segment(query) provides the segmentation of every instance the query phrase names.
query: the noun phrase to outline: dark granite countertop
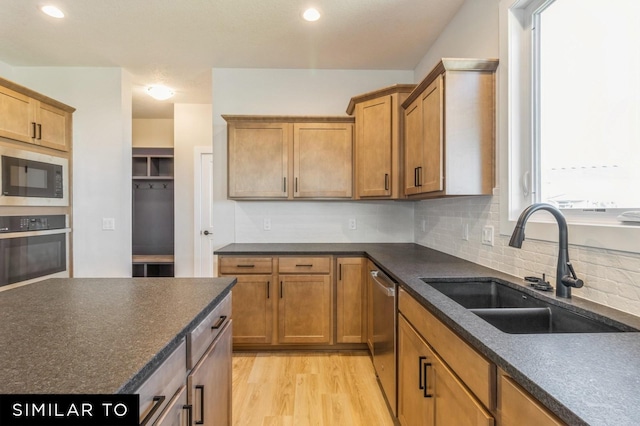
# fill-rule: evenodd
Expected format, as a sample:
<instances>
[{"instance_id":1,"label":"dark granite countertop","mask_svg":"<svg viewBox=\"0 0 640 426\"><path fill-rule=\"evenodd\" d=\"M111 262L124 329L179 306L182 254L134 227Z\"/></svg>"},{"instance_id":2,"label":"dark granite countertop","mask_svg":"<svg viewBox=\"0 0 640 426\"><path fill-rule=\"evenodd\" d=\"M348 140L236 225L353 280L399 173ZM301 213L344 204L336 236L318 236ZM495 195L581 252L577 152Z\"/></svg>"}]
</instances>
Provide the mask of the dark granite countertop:
<instances>
[{"instance_id":1,"label":"dark granite countertop","mask_svg":"<svg viewBox=\"0 0 640 426\"><path fill-rule=\"evenodd\" d=\"M51 279L0 292L0 393L78 393L99 394L132 393L180 343L182 338L201 321L229 292L236 280L232 278L75 278L71 279Z\"/></svg>"},{"instance_id":2,"label":"dark granite countertop","mask_svg":"<svg viewBox=\"0 0 640 426\"><path fill-rule=\"evenodd\" d=\"M232 244L215 251L219 255L315 255L322 254L345 255L366 255L426 307L499 367L562 419L572 425L637 425L640 421L640 332L613 333L527 334L507 334L495 328L425 283L420 279L454 280L462 278L496 278L508 285L521 287L551 302L588 315L591 311L640 330L640 318L627 314L575 297L570 300L558 299L552 294L530 290L523 279L509 275L415 244L365 244Z\"/></svg>"}]
</instances>

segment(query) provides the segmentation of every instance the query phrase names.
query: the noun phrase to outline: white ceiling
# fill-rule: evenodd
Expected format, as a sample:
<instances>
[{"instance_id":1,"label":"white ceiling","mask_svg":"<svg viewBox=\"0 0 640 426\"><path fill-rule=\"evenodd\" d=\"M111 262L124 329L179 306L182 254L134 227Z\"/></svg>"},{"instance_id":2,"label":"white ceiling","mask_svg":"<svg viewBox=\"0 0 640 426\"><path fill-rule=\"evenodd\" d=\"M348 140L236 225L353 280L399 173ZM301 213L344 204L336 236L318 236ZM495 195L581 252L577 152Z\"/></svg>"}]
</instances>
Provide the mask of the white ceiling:
<instances>
[{"instance_id":1,"label":"white ceiling","mask_svg":"<svg viewBox=\"0 0 640 426\"><path fill-rule=\"evenodd\" d=\"M0 5L0 60L12 66L61 66L122 67L133 75L133 114L135 118L172 118L172 103L211 103L211 68L386 69L413 70L465 0L52 0L47 3L57 5L67 16L61 20L48 17L38 10L43 0L9 0ZM154 83L163 83L176 89L176 96L167 101L156 101L143 94L144 87ZM311 23L302 20L301 13L308 6L316 7L323 15L319 21Z\"/></svg>"}]
</instances>

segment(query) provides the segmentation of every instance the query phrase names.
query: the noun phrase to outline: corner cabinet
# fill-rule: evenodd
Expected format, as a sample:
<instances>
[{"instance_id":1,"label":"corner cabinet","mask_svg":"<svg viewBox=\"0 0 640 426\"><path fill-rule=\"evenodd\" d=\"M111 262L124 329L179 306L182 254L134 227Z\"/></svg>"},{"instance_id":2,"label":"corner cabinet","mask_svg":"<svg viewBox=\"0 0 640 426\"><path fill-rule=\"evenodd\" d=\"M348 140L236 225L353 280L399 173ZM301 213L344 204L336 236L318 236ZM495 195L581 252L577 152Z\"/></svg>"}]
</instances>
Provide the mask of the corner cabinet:
<instances>
[{"instance_id":1,"label":"corner cabinet","mask_svg":"<svg viewBox=\"0 0 640 426\"><path fill-rule=\"evenodd\" d=\"M10 81L0 78L0 137L62 151L69 151L71 147L72 127L72 114L75 109Z\"/></svg>"},{"instance_id":2,"label":"corner cabinet","mask_svg":"<svg viewBox=\"0 0 640 426\"><path fill-rule=\"evenodd\" d=\"M236 116L224 115L227 125L228 151L228 199L351 199L353 194L353 117L244 116Z\"/></svg>"},{"instance_id":3,"label":"corner cabinet","mask_svg":"<svg viewBox=\"0 0 640 426\"><path fill-rule=\"evenodd\" d=\"M404 195L402 184L403 180L402 148L404 112L401 105L416 85L412 84L398 84L351 98L347 111L349 115L355 114L355 137L356 141L355 154L355 199L403 199Z\"/></svg>"},{"instance_id":4,"label":"corner cabinet","mask_svg":"<svg viewBox=\"0 0 640 426\"><path fill-rule=\"evenodd\" d=\"M402 104L404 111L404 194L412 198L470 195L491 195L495 181L495 72L498 60L462 59L443 59L415 89Z\"/></svg>"}]
</instances>

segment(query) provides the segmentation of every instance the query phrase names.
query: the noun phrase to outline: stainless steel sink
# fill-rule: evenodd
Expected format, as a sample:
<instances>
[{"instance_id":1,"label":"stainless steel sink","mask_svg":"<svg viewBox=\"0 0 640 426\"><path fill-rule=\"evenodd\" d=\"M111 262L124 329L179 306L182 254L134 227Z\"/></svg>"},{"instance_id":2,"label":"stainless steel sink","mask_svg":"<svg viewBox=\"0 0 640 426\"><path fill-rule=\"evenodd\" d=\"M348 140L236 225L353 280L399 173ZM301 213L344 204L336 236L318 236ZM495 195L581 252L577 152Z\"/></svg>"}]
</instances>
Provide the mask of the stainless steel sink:
<instances>
[{"instance_id":1,"label":"stainless steel sink","mask_svg":"<svg viewBox=\"0 0 640 426\"><path fill-rule=\"evenodd\" d=\"M594 318L589 318L579 313L548 302L523 291L492 280L456 281L452 282L432 281L423 278L424 282L469 310L505 333L520 334L557 333L595 333L639 331L623 324L598 316L594 314Z\"/></svg>"}]
</instances>

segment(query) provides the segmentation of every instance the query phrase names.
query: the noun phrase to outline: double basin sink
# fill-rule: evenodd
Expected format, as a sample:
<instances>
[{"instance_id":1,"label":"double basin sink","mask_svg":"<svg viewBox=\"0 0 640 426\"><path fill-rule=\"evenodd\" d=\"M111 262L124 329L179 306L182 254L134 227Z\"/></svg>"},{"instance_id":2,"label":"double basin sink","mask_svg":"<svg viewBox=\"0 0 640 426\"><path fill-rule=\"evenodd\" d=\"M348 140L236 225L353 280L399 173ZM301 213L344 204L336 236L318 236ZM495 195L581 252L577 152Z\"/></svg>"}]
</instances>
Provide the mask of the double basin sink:
<instances>
[{"instance_id":1,"label":"double basin sink","mask_svg":"<svg viewBox=\"0 0 640 426\"><path fill-rule=\"evenodd\" d=\"M463 281L450 281L442 282L423 279L425 283L432 287L500 330L507 333L516 334L565 333L604 333L634 331L639 331L624 324L594 314L588 317L580 313L546 301L520 289L514 288L492 279Z\"/></svg>"}]
</instances>

